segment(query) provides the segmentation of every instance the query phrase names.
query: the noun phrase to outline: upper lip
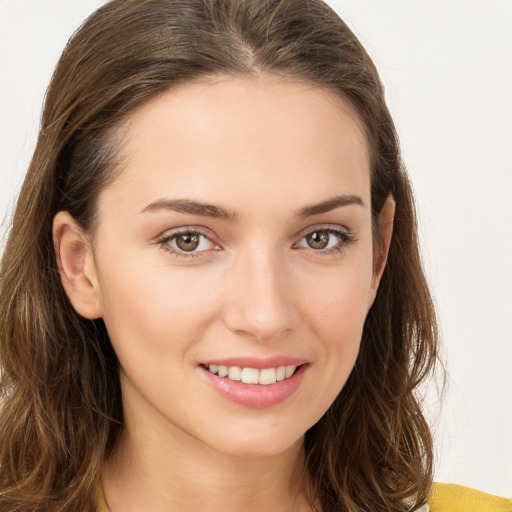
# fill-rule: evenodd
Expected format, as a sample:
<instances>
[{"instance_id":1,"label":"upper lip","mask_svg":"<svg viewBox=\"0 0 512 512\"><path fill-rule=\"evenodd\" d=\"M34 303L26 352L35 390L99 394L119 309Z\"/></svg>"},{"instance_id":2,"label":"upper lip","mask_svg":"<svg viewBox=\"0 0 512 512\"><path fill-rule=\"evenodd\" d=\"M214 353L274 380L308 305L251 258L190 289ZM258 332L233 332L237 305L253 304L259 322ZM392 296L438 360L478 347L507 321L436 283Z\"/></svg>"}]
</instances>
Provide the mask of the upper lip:
<instances>
[{"instance_id":1,"label":"upper lip","mask_svg":"<svg viewBox=\"0 0 512 512\"><path fill-rule=\"evenodd\" d=\"M249 368L259 369L272 368L276 368L282 366L299 366L308 363L308 361L302 358L283 356L276 356L267 358L243 357L236 357L217 359L210 359L201 363L204 366L212 365L232 367Z\"/></svg>"}]
</instances>

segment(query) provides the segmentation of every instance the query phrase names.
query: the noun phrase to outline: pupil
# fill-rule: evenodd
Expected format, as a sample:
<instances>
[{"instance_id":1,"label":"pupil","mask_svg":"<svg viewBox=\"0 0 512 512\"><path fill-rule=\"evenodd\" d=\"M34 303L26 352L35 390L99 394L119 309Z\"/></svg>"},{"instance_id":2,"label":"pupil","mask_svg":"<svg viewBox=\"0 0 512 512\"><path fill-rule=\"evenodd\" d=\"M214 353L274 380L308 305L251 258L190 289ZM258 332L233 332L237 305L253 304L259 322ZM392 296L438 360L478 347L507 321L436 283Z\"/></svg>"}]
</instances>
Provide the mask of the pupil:
<instances>
[{"instance_id":1,"label":"pupil","mask_svg":"<svg viewBox=\"0 0 512 512\"><path fill-rule=\"evenodd\" d=\"M307 236L307 242L309 246L315 249L321 249L325 248L328 244L328 240L329 236L324 230L320 232L314 232Z\"/></svg>"},{"instance_id":2,"label":"pupil","mask_svg":"<svg viewBox=\"0 0 512 512\"><path fill-rule=\"evenodd\" d=\"M176 242L179 248L185 251L192 251L198 247L199 243L199 235L193 233L184 234L179 236Z\"/></svg>"}]
</instances>

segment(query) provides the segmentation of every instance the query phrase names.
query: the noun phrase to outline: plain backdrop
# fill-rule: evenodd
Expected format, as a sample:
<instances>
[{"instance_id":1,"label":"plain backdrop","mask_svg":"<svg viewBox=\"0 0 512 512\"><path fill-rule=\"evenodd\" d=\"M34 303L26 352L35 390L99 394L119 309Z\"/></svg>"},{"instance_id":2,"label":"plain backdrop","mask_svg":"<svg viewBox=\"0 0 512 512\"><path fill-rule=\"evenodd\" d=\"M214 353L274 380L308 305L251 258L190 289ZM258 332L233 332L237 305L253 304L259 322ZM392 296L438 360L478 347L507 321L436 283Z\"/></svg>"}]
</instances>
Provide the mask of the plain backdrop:
<instances>
[{"instance_id":1,"label":"plain backdrop","mask_svg":"<svg viewBox=\"0 0 512 512\"><path fill-rule=\"evenodd\" d=\"M355 31L375 61L386 86L388 101L400 134L404 156L417 196L421 236L426 266L437 304L443 337L443 352L449 377L448 390L440 415L435 389L429 394L429 414L436 431L437 449L436 480L461 483L499 494L512 496L512 60L512 2L508 0L333 0L329 2ZM35 144L44 93L54 66L68 38L90 12L103 2L96 0L0 0L0 221L4 218L4 234L15 198Z\"/></svg>"}]
</instances>

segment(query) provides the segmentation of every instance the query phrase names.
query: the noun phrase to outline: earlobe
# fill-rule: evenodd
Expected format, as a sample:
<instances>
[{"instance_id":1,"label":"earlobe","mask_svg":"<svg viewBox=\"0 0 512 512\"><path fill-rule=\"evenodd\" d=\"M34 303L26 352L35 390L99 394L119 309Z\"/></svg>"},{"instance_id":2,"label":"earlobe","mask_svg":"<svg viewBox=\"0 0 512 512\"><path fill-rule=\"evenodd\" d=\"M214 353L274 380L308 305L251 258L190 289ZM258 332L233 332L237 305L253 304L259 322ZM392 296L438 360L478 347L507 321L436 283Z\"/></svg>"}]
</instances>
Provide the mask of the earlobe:
<instances>
[{"instance_id":1,"label":"earlobe","mask_svg":"<svg viewBox=\"0 0 512 512\"><path fill-rule=\"evenodd\" d=\"M68 212L62 211L56 214L53 223L53 238L56 257L62 284L69 299L76 311L82 316L89 319L95 319L102 316L101 303L101 295L97 277L95 262L91 244L84 232Z\"/></svg>"},{"instance_id":2,"label":"earlobe","mask_svg":"<svg viewBox=\"0 0 512 512\"><path fill-rule=\"evenodd\" d=\"M374 264L374 274L372 287L376 293L383 273L386 265L390 246L393 232L393 227L395 211L395 202L393 196L390 194L387 198L379 216L380 232L380 238L375 255Z\"/></svg>"}]
</instances>

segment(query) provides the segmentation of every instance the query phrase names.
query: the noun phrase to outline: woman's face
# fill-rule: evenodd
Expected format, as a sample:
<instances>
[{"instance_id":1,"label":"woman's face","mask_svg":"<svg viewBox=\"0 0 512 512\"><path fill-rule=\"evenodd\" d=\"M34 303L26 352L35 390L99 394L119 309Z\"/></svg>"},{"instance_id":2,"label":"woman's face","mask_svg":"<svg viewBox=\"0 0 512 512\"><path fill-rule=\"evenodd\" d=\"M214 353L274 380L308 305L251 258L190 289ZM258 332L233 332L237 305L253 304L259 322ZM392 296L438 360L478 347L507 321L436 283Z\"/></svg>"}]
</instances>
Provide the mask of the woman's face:
<instances>
[{"instance_id":1,"label":"woman's face","mask_svg":"<svg viewBox=\"0 0 512 512\"><path fill-rule=\"evenodd\" d=\"M264 76L254 79L222 77L184 85L162 94L138 110L128 121L122 146L124 156L122 174L99 196L99 225L93 239L92 264L87 270L96 289L97 316L103 317L119 360L127 428L153 436L171 438L239 456L261 456L279 453L302 441L304 433L325 413L345 383L357 358L364 320L374 298L378 282L373 265L368 149L360 125L348 104L330 92L296 82Z\"/></svg>"}]
</instances>

